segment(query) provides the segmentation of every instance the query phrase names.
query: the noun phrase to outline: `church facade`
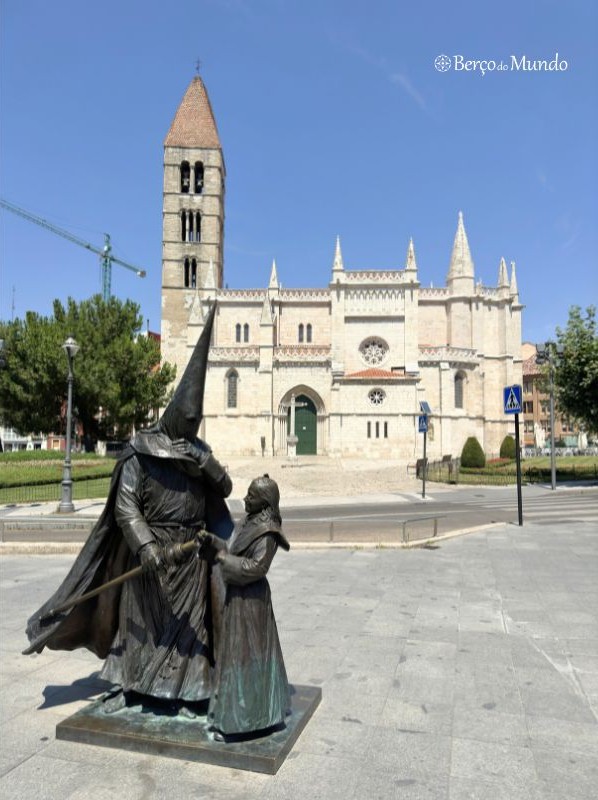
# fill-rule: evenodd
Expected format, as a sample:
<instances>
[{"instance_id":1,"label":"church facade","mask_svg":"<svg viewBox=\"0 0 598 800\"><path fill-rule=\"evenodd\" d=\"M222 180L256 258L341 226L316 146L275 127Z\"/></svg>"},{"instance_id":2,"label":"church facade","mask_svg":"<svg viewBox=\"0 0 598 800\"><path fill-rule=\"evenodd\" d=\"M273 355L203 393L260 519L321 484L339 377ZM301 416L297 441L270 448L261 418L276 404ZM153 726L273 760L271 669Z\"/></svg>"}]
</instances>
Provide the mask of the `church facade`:
<instances>
[{"instance_id":1,"label":"church facade","mask_svg":"<svg viewBox=\"0 0 598 800\"><path fill-rule=\"evenodd\" d=\"M476 436L487 454L498 453L503 437L513 430L512 418L503 413L502 387L522 382L521 313L514 263L509 272L504 259L499 260L497 285L489 288L476 281L463 216L459 213L445 287L424 288L420 283L413 241L408 244L403 270L350 270L345 267L339 239L331 261L328 286L317 288L282 288L274 262L260 289L223 289L225 163L213 113L202 78L193 78L165 138L164 161L162 308L162 359L176 364L180 376L202 329L207 310L214 299L218 302L205 393L202 435L221 457L262 454L284 455L288 453L412 460L421 455L422 437L417 428L421 402L427 402L432 411L427 443L429 459L459 455L467 437Z\"/></svg>"}]
</instances>

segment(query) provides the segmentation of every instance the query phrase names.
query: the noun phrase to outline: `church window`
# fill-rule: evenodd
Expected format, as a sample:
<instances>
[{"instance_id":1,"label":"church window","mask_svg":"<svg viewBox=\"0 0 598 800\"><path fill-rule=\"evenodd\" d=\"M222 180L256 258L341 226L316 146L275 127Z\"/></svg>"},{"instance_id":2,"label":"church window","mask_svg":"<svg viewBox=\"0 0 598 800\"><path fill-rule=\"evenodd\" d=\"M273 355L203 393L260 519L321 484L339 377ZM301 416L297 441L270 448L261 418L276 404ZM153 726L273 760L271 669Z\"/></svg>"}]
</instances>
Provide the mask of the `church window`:
<instances>
[{"instance_id":1,"label":"church window","mask_svg":"<svg viewBox=\"0 0 598 800\"><path fill-rule=\"evenodd\" d=\"M196 288L197 284L197 263L195 257L191 261L191 273L190 278L191 288Z\"/></svg>"},{"instance_id":2,"label":"church window","mask_svg":"<svg viewBox=\"0 0 598 800\"><path fill-rule=\"evenodd\" d=\"M378 338L368 338L360 345L360 351L362 358L367 365L371 367L379 366L386 358L388 351L388 346L384 341Z\"/></svg>"},{"instance_id":3,"label":"church window","mask_svg":"<svg viewBox=\"0 0 598 800\"><path fill-rule=\"evenodd\" d=\"M238 343L242 342L241 341L241 324L237 323L235 327L235 341Z\"/></svg>"},{"instance_id":4,"label":"church window","mask_svg":"<svg viewBox=\"0 0 598 800\"><path fill-rule=\"evenodd\" d=\"M194 240L194 216L193 212L188 212L188 241L191 242Z\"/></svg>"},{"instance_id":5,"label":"church window","mask_svg":"<svg viewBox=\"0 0 598 800\"><path fill-rule=\"evenodd\" d=\"M249 326L246 322L243 327L243 340L245 343L249 342Z\"/></svg>"},{"instance_id":6,"label":"church window","mask_svg":"<svg viewBox=\"0 0 598 800\"><path fill-rule=\"evenodd\" d=\"M201 217L200 212L196 212L195 217L195 241L200 243L201 239Z\"/></svg>"},{"instance_id":7,"label":"church window","mask_svg":"<svg viewBox=\"0 0 598 800\"><path fill-rule=\"evenodd\" d=\"M184 285L187 289L190 285L190 259L186 258L184 261Z\"/></svg>"},{"instance_id":8,"label":"church window","mask_svg":"<svg viewBox=\"0 0 598 800\"><path fill-rule=\"evenodd\" d=\"M378 438L379 438L380 430L380 423L377 421L376 420L375 427L375 437Z\"/></svg>"},{"instance_id":9,"label":"church window","mask_svg":"<svg viewBox=\"0 0 598 800\"><path fill-rule=\"evenodd\" d=\"M181 193L189 193L190 189L190 165L188 161L182 161L180 167L180 189Z\"/></svg>"},{"instance_id":10,"label":"church window","mask_svg":"<svg viewBox=\"0 0 598 800\"><path fill-rule=\"evenodd\" d=\"M371 438L371 423L369 420L367 423L367 438Z\"/></svg>"},{"instance_id":11,"label":"church window","mask_svg":"<svg viewBox=\"0 0 598 800\"><path fill-rule=\"evenodd\" d=\"M309 322L306 326L306 342L311 344L312 340L312 326Z\"/></svg>"},{"instance_id":12,"label":"church window","mask_svg":"<svg viewBox=\"0 0 598 800\"><path fill-rule=\"evenodd\" d=\"M227 408L237 408L238 383L238 373L233 369L228 372L227 377Z\"/></svg>"},{"instance_id":13,"label":"church window","mask_svg":"<svg viewBox=\"0 0 598 800\"><path fill-rule=\"evenodd\" d=\"M384 390L380 389L381 388L377 388L371 390L368 395L371 405L381 405L384 401L386 396Z\"/></svg>"},{"instance_id":14,"label":"church window","mask_svg":"<svg viewBox=\"0 0 598 800\"><path fill-rule=\"evenodd\" d=\"M183 210L181 213L181 237L183 242L185 242L187 238L187 216L186 211Z\"/></svg>"},{"instance_id":15,"label":"church window","mask_svg":"<svg viewBox=\"0 0 598 800\"><path fill-rule=\"evenodd\" d=\"M388 438L388 423L386 420L384 423L384 437L385 439Z\"/></svg>"},{"instance_id":16,"label":"church window","mask_svg":"<svg viewBox=\"0 0 598 800\"><path fill-rule=\"evenodd\" d=\"M204 167L203 162L199 161L195 162L194 169L194 190L196 194L200 194L203 192L204 182Z\"/></svg>"},{"instance_id":17,"label":"church window","mask_svg":"<svg viewBox=\"0 0 598 800\"><path fill-rule=\"evenodd\" d=\"M460 408L461 410L464 406L464 390L465 376L463 372L459 372L455 374L454 383L454 400L455 408Z\"/></svg>"},{"instance_id":18,"label":"church window","mask_svg":"<svg viewBox=\"0 0 598 800\"><path fill-rule=\"evenodd\" d=\"M302 322L298 327L298 342L303 344L304 340L304 326Z\"/></svg>"}]
</instances>

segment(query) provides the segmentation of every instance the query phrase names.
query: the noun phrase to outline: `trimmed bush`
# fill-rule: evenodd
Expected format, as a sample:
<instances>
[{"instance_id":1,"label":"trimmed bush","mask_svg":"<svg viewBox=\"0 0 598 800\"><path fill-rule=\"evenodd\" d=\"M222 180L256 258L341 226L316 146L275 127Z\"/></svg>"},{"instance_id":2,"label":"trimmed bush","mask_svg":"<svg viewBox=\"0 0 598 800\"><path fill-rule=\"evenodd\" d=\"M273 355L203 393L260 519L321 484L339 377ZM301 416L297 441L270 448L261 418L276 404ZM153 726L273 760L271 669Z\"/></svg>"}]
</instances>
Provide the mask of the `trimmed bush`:
<instances>
[{"instance_id":1,"label":"trimmed bush","mask_svg":"<svg viewBox=\"0 0 598 800\"><path fill-rule=\"evenodd\" d=\"M485 467L485 455L476 437L469 437L465 443L461 455L461 466L467 468L481 468Z\"/></svg>"},{"instance_id":2,"label":"trimmed bush","mask_svg":"<svg viewBox=\"0 0 598 800\"><path fill-rule=\"evenodd\" d=\"M500 458L512 459L516 459L516 445L515 440L512 436L506 435L501 444L500 451Z\"/></svg>"}]
</instances>

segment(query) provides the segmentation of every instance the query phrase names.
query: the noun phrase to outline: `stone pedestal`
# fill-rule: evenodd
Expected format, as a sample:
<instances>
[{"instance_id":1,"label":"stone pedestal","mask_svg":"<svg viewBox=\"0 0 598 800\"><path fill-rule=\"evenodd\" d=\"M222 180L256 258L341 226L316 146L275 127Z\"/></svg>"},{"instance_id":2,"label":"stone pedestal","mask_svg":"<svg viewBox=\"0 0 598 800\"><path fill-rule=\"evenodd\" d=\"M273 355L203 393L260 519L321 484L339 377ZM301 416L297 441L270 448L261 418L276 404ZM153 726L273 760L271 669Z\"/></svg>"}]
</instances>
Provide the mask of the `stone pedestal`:
<instances>
[{"instance_id":1,"label":"stone pedestal","mask_svg":"<svg viewBox=\"0 0 598 800\"><path fill-rule=\"evenodd\" d=\"M56 730L57 739L128 750L148 754L164 756L263 773L276 774L320 702L322 693L319 687L295 685L291 687L292 707L284 728L265 735L238 736L233 742L214 742L205 716L192 719L172 715L156 709L154 713L146 713L149 709L138 706L123 709L113 714L104 714L101 701L95 702L58 724Z\"/></svg>"},{"instance_id":2,"label":"stone pedestal","mask_svg":"<svg viewBox=\"0 0 598 800\"><path fill-rule=\"evenodd\" d=\"M287 454L290 459L297 459L296 448L298 441L298 437L295 435L287 435Z\"/></svg>"}]
</instances>

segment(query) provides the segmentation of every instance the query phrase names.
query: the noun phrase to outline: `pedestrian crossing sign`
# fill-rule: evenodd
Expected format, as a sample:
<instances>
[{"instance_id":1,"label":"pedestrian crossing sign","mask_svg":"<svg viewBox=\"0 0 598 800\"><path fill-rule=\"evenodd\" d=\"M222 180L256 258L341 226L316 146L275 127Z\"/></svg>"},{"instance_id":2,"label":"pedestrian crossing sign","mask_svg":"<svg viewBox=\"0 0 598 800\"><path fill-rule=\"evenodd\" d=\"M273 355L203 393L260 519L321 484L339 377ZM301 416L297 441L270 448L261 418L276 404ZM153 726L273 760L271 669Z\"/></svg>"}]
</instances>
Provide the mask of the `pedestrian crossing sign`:
<instances>
[{"instance_id":1,"label":"pedestrian crossing sign","mask_svg":"<svg viewBox=\"0 0 598 800\"><path fill-rule=\"evenodd\" d=\"M428 430L428 419L426 414L418 416L418 431L421 433L426 433Z\"/></svg>"},{"instance_id":2,"label":"pedestrian crossing sign","mask_svg":"<svg viewBox=\"0 0 598 800\"><path fill-rule=\"evenodd\" d=\"M519 385L505 386L503 390L504 408L504 414L518 414L522 412L522 387Z\"/></svg>"}]
</instances>

